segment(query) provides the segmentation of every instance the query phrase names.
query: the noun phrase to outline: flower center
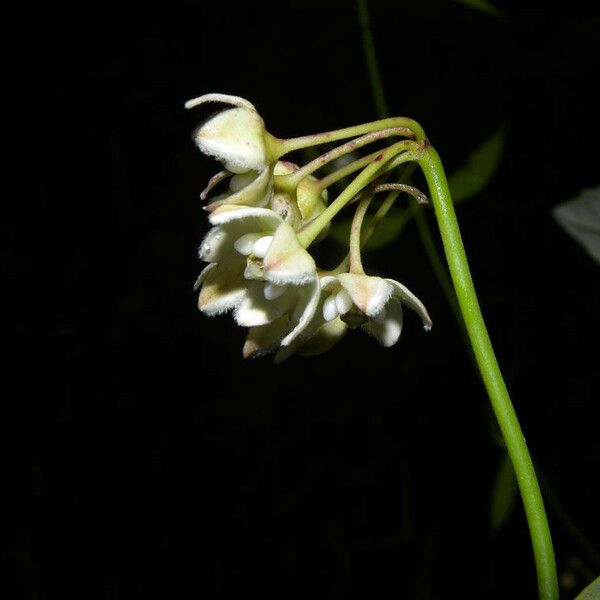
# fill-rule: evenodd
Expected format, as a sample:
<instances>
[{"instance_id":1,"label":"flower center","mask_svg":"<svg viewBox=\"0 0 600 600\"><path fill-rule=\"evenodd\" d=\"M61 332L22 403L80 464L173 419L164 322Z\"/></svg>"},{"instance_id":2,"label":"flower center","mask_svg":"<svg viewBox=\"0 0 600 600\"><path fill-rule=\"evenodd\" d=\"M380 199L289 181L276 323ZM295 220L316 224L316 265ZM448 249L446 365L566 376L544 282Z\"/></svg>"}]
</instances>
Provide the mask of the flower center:
<instances>
[{"instance_id":1,"label":"flower center","mask_svg":"<svg viewBox=\"0 0 600 600\"><path fill-rule=\"evenodd\" d=\"M250 233L243 235L235 241L234 247L241 255L248 256L251 254L260 259L264 258L273 239L273 235L265 235L261 233Z\"/></svg>"},{"instance_id":2,"label":"flower center","mask_svg":"<svg viewBox=\"0 0 600 600\"><path fill-rule=\"evenodd\" d=\"M353 306L353 302L351 296L346 290L342 288L339 291L331 293L325 300L323 304L323 316L326 321L330 321L334 319L338 316L345 315Z\"/></svg>"}]
</instances>

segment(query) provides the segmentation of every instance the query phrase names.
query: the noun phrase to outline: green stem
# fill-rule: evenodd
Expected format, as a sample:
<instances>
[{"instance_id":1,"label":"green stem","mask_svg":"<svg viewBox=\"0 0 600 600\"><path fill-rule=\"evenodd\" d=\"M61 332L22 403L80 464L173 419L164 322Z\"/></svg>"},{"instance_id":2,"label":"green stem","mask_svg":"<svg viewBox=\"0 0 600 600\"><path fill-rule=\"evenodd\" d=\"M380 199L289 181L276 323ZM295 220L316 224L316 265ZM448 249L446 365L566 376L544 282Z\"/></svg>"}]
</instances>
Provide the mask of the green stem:
<instances>
[{"instance_id":1,"label":"green stem","mask_svg":"<svg viewBox=\"0 0 600 600\"><path fill-rule=\"evenodd\" d=\"M306 164L301 168L287 175L278 176L278 185L283 188L293 192L301 180L333 161L364 146L392 136L405 136L413 133L405 127L395 127L376 131L351 140L325 153Z\"/></svg>"},{"instance_id":2,"label":"green stem","mask_svg":"<svg viewBox=\"0 0 600 600\"><path fill-rule=\"evenodd\" d=\"M363 220L373 196L372 193L360 201L355 213L352 223L351 228L349 244L349 272L357 274L364 274L361 257L361 233Z\"/></svg>"},{"instance_id":3,"label":"green stem","mask_svg":"<svg viewBox=\"0 0 600 600\"><path fill-rule=\"evenodd\" d=\"M385 129L403 127L412 132L416 141L422 141L425 137L424 131L420 125L412 119L404 117L393 117L378 120L337 130L295 138L285 139L279 139L269 135L267 137L267 144L269 148L269 153L272 158L278 159L290 152L314 146L320 144L330 143L349 138L358 136Z\"/></svg>"},{"instance_id":4,"label":"green stem","mask_svg":"<svg viewBox=\"0 0 600 600\"><path fill-rule=\"evenodd\" d=\"M558 600L558 588L556 568L551 537L543 500L533 464L517 417L496 358L478 302L445 174L439 156L433 147L429 145L422 152L419 162L427 181L456 294L477 363L514 468L524 506L532 543L537 575L540 600Z\"/></svg>"},{"instance_id":5,"label":"green stem","mask_svg":"<svg viewBox=\"0 0 600 600\"><path fill-rule=\"evenodd\" d=\"M419 207L411 207L411 216L415 217L417 226L425 252L439 284L449 304L462 335L467 348L469 348L469 341L462 316L452 284L447 271L438 252L432 235L425 216Z\"/></svg>"},{"instance_id":6,"label":"green stem","mask_svg":"<svg viewBox=\"0 0 600 600\"><path fill-rule=\"evenodd\" d=\"M352 162L347 164L319 180L317 186L321 191L328 188L340 180L358 170L363 168L372 162L376 157L379 151L379 150L370 154L355 160Z\"/></svg>"},{"instance_id":7,"label":"green stem","mask_svg":"<svg viewBox=\"0 0 600 600\"><path fill-rule=\"evenodd\" d=\"M318 235L325 225L351 200L367 185L369 184L389 159L400 153L402 158L406 161L416 160L418 152L415 142L408 140L402 140L381 151L374 161L363 169L334 201L317 217L297 233L298 242L306 249Z\"/></svg>"},{"instance_id":8,"label":"green stem","mask_svg":"<svg viewBox=\"0 0 600 600\"><path fill-rule=\"evenodd\" d=\"M400 192L396 190L390 191L382 203L363 230L361 237L361 248L365 246L369 239L395 202ZM400 182L408 181L412 175L416 167L416 163L408 163L399 178ZM346 272L349 267L349 256L346 256L331 273L339 273Z\"/></svg>"}]
</instances>

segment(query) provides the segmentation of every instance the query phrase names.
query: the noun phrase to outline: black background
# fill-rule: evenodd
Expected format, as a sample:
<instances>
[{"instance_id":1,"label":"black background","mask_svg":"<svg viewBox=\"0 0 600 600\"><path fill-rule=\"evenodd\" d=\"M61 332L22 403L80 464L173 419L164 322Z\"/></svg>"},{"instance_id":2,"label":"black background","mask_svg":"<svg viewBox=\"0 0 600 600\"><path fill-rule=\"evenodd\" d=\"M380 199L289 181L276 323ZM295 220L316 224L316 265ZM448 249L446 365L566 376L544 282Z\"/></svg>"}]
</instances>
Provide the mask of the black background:
<instances>
[{"instance_id":1,"label":"black background","mask_svg":"<svg viewBox=\"0 0 600 600\"><path fill-rule=\"evenodd\" d=\"M361 332L353 332L329 353L313 359L296 358L276 368L269 359L242 360L243 331L228 317L210 319L198 313L192 286L201 267L195 251L208 227L198 194L218 165L195 150L189 135L207 111L184 112L183 101L213 91L238 94L254 102L274 135L286 138L375 119L353 2L211 3L178 0L158 7L91 4L35 10L18 53L30 54L22 72L32 101L24 123L25 193L5 203L2 269L9 300L7 373L19 379L7 398L8 522L5 551L18 598L227 598L246 591L266 596L336 598L390 593L402 598L535 598L535 577L526 524L519 505L498 535L489 534L490 487L501 456L487 399L413 225L392 246L365 258L369 271L399 279L424 300L435 323L427 336L412 313L397 346L385 350ZM598 548L598 403L599 266L552 221L551 208L598 184L599 12L577 1L552 9L527 2L497 2L509 15L502 21L452 2L395 2L372 1L372 23L390 110L419 120L451 173L485 137L504 124L508 130L504 158L487 191L457 210L485 316L530 448L547 484L576 525ZM549 509L564 597L571 598L600 568L570 532L568 520Z\"/></svg>"}]
</instances>

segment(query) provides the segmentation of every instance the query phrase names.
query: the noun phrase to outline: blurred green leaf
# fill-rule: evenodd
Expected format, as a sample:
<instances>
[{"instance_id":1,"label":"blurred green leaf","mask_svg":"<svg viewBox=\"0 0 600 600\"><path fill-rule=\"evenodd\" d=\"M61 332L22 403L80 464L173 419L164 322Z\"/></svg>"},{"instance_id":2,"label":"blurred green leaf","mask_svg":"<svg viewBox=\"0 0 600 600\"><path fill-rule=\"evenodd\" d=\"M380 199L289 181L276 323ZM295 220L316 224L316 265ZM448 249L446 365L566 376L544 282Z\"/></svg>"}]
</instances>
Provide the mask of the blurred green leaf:
<instances>
[{"instance_id":1,"label":"blurred green leaf","mask_svg":"<svg viewBox=\"0 0 600 600\"><path fill-rule=\"evenodd\" d=\"M591 583L586 587L582 590L575 600L600 600L600 576Z\"/></svg>"},{"instance_id":2,"label":"blurred green leaf","mask_svg":"<svg viewBox=\"0 0 600 600\"><path fill-rule=\"evenodd\" d=\"M457 2L484 13L500 18L506 18L506 13L492 4L486 0L454 0Z\"/></svg>"},{"instance_id":3,"label":"blurred green leaf","mask_svg":"<svg viewBox=\"0 0 600 600\"><path fill-rule=\"evenodd\" d=\"M448 180L453 200L456 205L476 195L486 187L496 171L503 153L505 132L501 127L482 143L468 158L464 166L451 174Z\"/></svg>"},{"instance_id":4,"label":"blurred green leaf","mask_svg":"<svg viewBox=\"0 0 600 600\"><path fill-rule=\"evenodd\" d=\"M497 533L505 524L513 511L518 495L517 481L514 472L508 453L504 453L493 483L490 504L490 526L492 533Z\"/></svg>"},{"instance_id":5,"label":"blurred green leaf","mask_svg":"<svg viewBox=\"0 0 600 600\"><path fill-rule=\"evenodd\" d=\"M370 250L379 249L387 246L393 243L412 216L410 209L392 208L378 226L366 244L365 249Z\"/></svg>"}]
</instances>

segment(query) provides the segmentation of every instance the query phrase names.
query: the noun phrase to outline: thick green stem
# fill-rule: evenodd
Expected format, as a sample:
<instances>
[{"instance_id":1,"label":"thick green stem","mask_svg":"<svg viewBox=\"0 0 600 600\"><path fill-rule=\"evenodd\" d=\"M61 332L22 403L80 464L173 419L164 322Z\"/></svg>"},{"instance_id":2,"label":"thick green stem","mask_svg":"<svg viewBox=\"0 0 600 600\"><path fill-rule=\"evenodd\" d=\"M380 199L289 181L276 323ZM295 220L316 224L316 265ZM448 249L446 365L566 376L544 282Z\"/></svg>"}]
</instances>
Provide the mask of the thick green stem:
<instances>
[{"instance_id":1,"label":"thick green stem","mask_svg":"<svg viewBox=\"0 0 600 600\"><path fill-rule=\"evenodd\" d=\"M558 584L552 542L543 500L533 464L517 417L496 358L478 302L445 174L439 157L433 146L427 146L423 151L419 163L427 180L453 283L473 351L515 471L528 523L537 573L539 596L541 600L558 600Z\"/></svg>"}]
</instances>

